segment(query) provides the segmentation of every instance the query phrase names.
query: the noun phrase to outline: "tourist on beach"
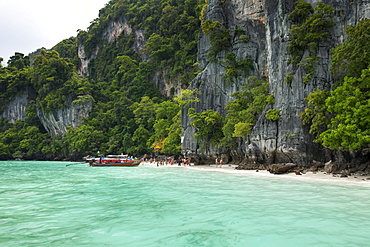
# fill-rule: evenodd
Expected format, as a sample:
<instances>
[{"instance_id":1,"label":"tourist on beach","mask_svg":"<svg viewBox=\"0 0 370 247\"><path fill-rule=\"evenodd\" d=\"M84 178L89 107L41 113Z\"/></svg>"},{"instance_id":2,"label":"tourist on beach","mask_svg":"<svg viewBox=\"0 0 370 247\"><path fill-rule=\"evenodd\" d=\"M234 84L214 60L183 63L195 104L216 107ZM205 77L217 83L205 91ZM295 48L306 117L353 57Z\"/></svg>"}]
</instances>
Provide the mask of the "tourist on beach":
<instances>
[{"instance_id":1,"label":"tourist on beach","mask_svg":"<svg viewBox=\"0 0 370 247\"><path fill-rule=\"evenodd\" d=\"M182 158L180 156L177 161L178 161L178 166L181 166L182 160Z\"/></svg>"},{"instance_id":2,"label":"tourist on beach","mask_svg":"<svg viewBox=\"0 0 370 247\"><path fill-rule=\"evenodd\" d=\"M222 168L223 160L221 158L219 162L220 168Z\"/></svg>"},{"instance_id":3,"label":"tourist on beach","mask_svg":"<svg viewBox=\"0 0 370 247\"><path fill-rule=\"evenodd\" d=\"M217 168L219 163L218 158L215 159L216 167Z\"/></svg>"}]
</instances>

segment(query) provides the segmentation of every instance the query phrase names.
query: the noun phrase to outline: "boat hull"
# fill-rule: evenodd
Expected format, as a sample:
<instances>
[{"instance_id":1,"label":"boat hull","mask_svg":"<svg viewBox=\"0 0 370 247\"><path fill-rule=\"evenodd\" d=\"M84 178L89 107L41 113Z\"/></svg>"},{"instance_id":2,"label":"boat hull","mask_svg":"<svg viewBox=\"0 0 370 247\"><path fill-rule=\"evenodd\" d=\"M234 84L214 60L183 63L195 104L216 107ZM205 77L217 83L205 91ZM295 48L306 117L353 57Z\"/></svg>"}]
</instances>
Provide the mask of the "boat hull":
<instances>
[{"instance_id":1,"label":"boat hull","mask_svg":"<svg viewBox=\"0 0 370 247\"><path fill-rule=\"evenodd\" d=\"M118 163L114 162L98 163L96 162L90 163L89 162L90 166L97 167L105 167L109 166L122 167L139 166L141 162L141 160L134 160L136 161L119 162Z\"/></svg>"}]
</instances>

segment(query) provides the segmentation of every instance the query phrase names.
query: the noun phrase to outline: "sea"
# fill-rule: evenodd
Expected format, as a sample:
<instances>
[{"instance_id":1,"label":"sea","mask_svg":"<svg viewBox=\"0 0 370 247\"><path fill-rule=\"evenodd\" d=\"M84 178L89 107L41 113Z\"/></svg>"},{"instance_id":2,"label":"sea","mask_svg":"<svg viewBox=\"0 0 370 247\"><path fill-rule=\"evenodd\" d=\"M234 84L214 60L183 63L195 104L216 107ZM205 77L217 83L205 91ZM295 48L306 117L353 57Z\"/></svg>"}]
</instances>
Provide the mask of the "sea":
<instances>
[{"instance_id":1,"label":"sea","mask_svg":"<svg viewBox=\"0 0 370 247\"><path fill-rule=\"evenodd\" d=\"M298 180L275 178L271 176L247 176L241 172L222 172L222 169L207 169L171 166L158 167L150 164L144 164L137 167L90 167L83 163L26 161L0 161L0 247L55 246L90 246L94 247L115 246L190 246L286 247L361 247L370 246L370 187L310 182Z\"/></svg>"}]
</instances>

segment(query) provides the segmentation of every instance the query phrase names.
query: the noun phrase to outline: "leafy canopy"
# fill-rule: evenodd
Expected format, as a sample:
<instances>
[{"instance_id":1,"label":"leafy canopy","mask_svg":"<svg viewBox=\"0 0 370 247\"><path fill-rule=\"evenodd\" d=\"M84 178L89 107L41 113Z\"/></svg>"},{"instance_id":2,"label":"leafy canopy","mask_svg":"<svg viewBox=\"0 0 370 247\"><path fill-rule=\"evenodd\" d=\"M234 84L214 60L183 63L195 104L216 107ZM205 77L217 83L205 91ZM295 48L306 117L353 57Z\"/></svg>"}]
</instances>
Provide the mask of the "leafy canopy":
<instances>
[{"instance_id":1,"label":"leafy canopy","mask_svg":"<svg viewBox=\"0 0 370 247\"><path fill-rule=\"evenodd\" d=\"M316 90L307 97L308 107L301 115L304 124L310 124L310 133L316 135L316 141L331 149L350 150L360 150L369 146L370 142L369 134L370 130L369 125L370 93L370 62L367 54L370 47L369 30L369 20L366 19L361 21L355 26L349 26L346 30L348 33L348 39L340 46L333 49L333 62L332 69L338 76L336 86L333 91L321 90Z\"/></svg>"},{"instance_id":2,"label":"leafy canopy","mask_svg":"<svg viewBox=\"0 0 370 247\"><path fill-rule=\"evenodd\" d=\"M335 24L333 20L335 10L332 6L324 4L320 1L316 7L314 8L308 3L302 0L295 1L295 9L289 14L288 18L294 23L289 30L290 34L290 39L287 47L287 51L291 56L288 61L288 64L295 66L301 65L307 73L304 77L304 82L307 84L312 77L317 63L317 58L316 54L319 48L319 43L324 39L328 37L330 28ZM291 81L291 75L287 75L287 82Z\"/></svg>"},{"instance_id":3,"label":"leafy canopy","mask_svg":"<svg viewBox=\"0 0 370 247\"><path fill-rule=\"evenodd\" d=\"M328 129L318 136L318 141L322 142L324 146L326 146L332 149L338 149L357 150L370 144L370 68L362 71L361 77L357 78L353 77L345 77L343 84L335 89L325 101L328 112L332 113L336 117L333 117L328 125Z\"/></svg>"},{"instance_id":4,"label":"leafy canopy","mask_svg":"<svg viewBox=\"0 0 370 247\"><path fill-rule=\"evenodd\" d=\"M223 145L231 147L236 144L233 138L238 137L244 137L250 134L251 131L259 116L267 104L273 102L268 92L268 83L255 77L250 77L247 81L247 83L243 86L242 90L230 95L236 99L227 103L226 109L228 110L227 114L225 118L225 123L222 128L223 134L224 136L222 141Z\"/></svg>"},{"instance_id":5,"label":"leafy canopy","mask_svg":"<svg viewBox=\"0 0 370 247\"><path fill-rule=\"evenodd\" d=\"M347 38L341 46L338 46L331 50L332 54L332 60L331 71L337 76L339 80L343 80L344 76L356 77L360 77L363 69L367 69L370 63L370 19L362 19L355 25L351 25L347 26L346 30Z\"/></svg>"}]
</instances>

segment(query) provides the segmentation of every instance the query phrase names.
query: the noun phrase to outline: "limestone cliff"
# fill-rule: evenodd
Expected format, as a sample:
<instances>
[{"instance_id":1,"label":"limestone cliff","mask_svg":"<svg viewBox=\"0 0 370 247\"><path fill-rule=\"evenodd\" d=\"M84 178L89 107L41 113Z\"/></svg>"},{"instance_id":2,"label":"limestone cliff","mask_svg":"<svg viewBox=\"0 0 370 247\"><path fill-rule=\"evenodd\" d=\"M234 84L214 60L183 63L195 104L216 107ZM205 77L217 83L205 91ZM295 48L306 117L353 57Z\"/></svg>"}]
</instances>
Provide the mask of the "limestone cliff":
<instances>
[{"instance_id":1,"label":"limestone cliff","mask_svg":"<svg viewBox=\"0 0 370 247\"><path fill-rule=\"evenodd\" d=\"M320 44L318 55L318 63L312 80L305 84L302 78L306 72L300 67L294 70L288 63L287 46L289 39L289 31L291 24L287 17L294 7L294 0L230 0L226 1L210 0L207 9L206 18L223 23L231 32L237 28L242 28L250 38L250 42L244 43L233 40L230 50L219 54L218 60L223 60L226 53L233 51L240 60L247 55L253 59L254 65L254 74L260 76L268 76L270 93L275 96L276 102L273 107L281 111L281 117L278 121L273 122L261 116L249 137L244 139L240 144L238 149L226 152L225 150L211 150L209 154L199 152L194 135L194 129L190 126L186 109L182 114L184 136L183 141L183 153L203 156L203 158L215 156L219 152L224 152L224 157L228 159L230 155L234 156L234 162L241 159L245 162L266 164L291 162L303 165L308 165L314 160L327 161L334 157L321 146L312 142L313 138L308 132L307 127L302 125L299 115L306 106L304 98L315 88L330 89L333 79L329 71L330 61L330 49L342 43L345 38L344 28L350 24L354 24L362 18L370 18L370 1L326 0L322 2L336 8L335 23L328 40ZM201 101L193 106L198 113L210 109L218 111L225 115L224 106L231 99L229 95L239 89L238 84L228 85L223 78L226 69L218 63L212 63L208 61L206 55L210 47L209 36L200 33L198 58L202 71L192 83L190 88L199 88L202 92ZM291 84L286 84L284 76L289 72L293 73L294 78ZM318 4L318 0L307 1L314 6ZM239 85L241 85L248 78L240 78Z\"/></svg>"},{"instance_id":2,"label":"limestone cliff","mask_svg":"<svg viewBox=\"0 0 370 247\"><path fill-rule=\"evenodd\" d=\"M107 42L110 43L116 42L120 39L120 35L127 36L133 36L133 41L131 45L131 49L140 55L141 61L148 61L149 59L148 55L144 52L145 46L146 41L144 35L144 30L139 29L135 29L129 24L124 15L117 19L110 20L108 24L101 35L103 40L101 43ZM179 82L179 78L174 78L170 80L168 74L170 73L166 70L157 69L154 76L150 78L154 85L160 90L163 95L168 96L172 95L177 95L181 93L181 86ZM85 51L85 45L83 42L78 44L78 56L80 60L80 65L78 71L80 76L89 76L89 65L90 61L96 58L100 55L99 52L99 45L94 49L88 57ZM174 93L171 94L171 89L175 87Z\"/></svg>"},{"instance_id":3,"label":"limestone cliff","mask_svg":"<svg viewBox=\"0 0 370 247\"><path fill-rule=\"evenodd\" d=\"M81 104L74 105L67 102L64 108L49 113L45 113L45 112L38 108L37 110L37 114L40 120L44 127L50 134L54 136L59 135L65 135L67 126L77 127L81 123L84 118L88 117L92 110L92 102L90 101L85 103ZM18 120L24 120L26 116L26 109L29 105L30 100L35 100L36 96L36 92L31 88L27 88L18 95L10 102L6 105L5 109L2 114L3 117L7 119L10 123L14 123Z\"/></svg>"},{"instance_id":4,"label":"limestone cliff","mask_svg":"<svg viewBox=\"0 0 370 247\"><path fill-rule=\"evenodd\" d=\"M289 42L289 30L292 24L288 18L289 13L293 10L295 0L209 0L205 14L207 19L221 22L229 31L232 38L230 47L217 54L216 60L223 61L228 53L233 52L239 61L250 57L254 68L248 75L240 76L234 83L228 83L225 79L226 68L223 63L210 61L207 55L211 48L210 37L202 32L199 33L197 60L201 71L191 83L189 89L199 88L201 101L192 105L198 113L210 109L220 112L222 116L226 115L225 105L233 99L230 95L239 90L250 76L255 76L268 78L270 94L274 95L276 101L272 107L281 111L281 118L274 122L266 119L262 113L249 138L238 139L237 149L231 150L211 148L205 152L200 150L194 137L195 130L191 127L186 108L182 112L182 124L183 130L182 147L184 155L198 156L204 159L213 158L221 153L224 158L236 163L265 164L290 162L308 166L313 160L326 161L339 158L313 141L313 137L308 132L307 126L303 126L299 115L306 106L305 99L314 88L331 89L333 79L329 70L331 59L330 49L343 43L345 39L345 27L350 24L356 24L361 18L370 18L370 0L323 0L323 3L333 6L336 10L335 19L336 25L330 30L330 38L319 44L318 61L313 78L307 83L302 82L306 72L301 67L288 64L287 46ZM102 41L86 55L84 43L78 44L78 56L80 60L79 75L89 76L89 64L93 59L98 58L102 48L108 44L112 44L123 36L133 36L130 49L137 53L135 58L146 62L149 58L144 52L145 44L144 31L130 25L123 13L122 16L109 20L97 40ZM92 111L92 101L81 105L73 105L68 102L64 108L47 114L39 108L37 113L46 130L53 135L65 134L67 125L75 127ZM160 89L164 96L176 95L181 91L180 79L168 76L169 71L157 70L150 80ZM30 99L30 92L23 92L6 106L3 116L12 122L25 119L25 110ZM293 79L291 83L286 83L284 78L287 73L292 73ZM318 4L319 0L306 0L314 6ZM249 39L248 41L241 39L240 33Z\"/></svg>"},{"instance_id":5,"label":"limestone cliff","mask_svg":"<svg viewBox=\"0 0 370 247\"><path fill-rule=\"evenodd\" d=\"M30 88L27 88L19 94L11 101L6 105L5 109L2 114L2 117L8 119L10 123L15 123L16 120L24 120L26 116L26 108L28 107L29 103L30 100L35 98L35 94L34 90Z\"/></svg>"},{"instance_id":6,"label":"limestone cliff","mask_svg":"<svg viewBox=\"0 0 370 247\"><path fill-rule=\"evenodd\" d=\"M92 102L90 101L85 103L76 105L70 104L66 104L65 108L59 109L55 111L48 113L41 110L43 109L37 109L37 114L43 125L46 130L53 136L60 135L64 135L67 131L67 127L70 126L75 128L82 122L83 118L88 117L91 112L92 108Z\"/></svg>"},{"instance_id":7,"label":"limestone cliff","mask_svg":"<svg viewBox=\"0 0 370 247\"><path fill-rule=\"evenodd\" d=\"M116 41L121 34L126 35L131 35L134 31L134 41L132 45L133 50L139 53L144 49L144 44L145 42L143 32L142 30L133 30L124 17L114 21L110 21L102 34L102 38L109 43ZM88 57L85 52L85 48L83 43L78 43L78 57L80 58L81 64L79 68L79 75L84 76L89 75L88 65L91 60L97 57L99 52L99 48L97 46L95 49ZM145 57L142 58L145 59Z\"/></svg>"}]
</instances>

